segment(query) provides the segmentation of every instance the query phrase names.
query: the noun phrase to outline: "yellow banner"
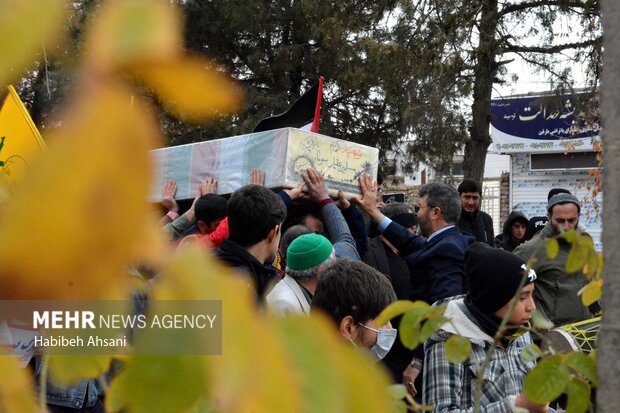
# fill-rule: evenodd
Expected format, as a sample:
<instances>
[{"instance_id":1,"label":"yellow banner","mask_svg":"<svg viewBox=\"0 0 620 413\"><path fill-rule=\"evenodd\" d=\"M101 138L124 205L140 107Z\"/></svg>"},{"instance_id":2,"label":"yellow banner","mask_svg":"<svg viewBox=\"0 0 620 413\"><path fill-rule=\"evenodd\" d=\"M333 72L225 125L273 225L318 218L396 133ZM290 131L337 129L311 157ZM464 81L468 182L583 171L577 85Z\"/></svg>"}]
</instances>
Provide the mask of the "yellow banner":
<instances>
[{"instance_id":1,"label":"yellow banner","mask_svg":"<svg viewBox=\"0 0 620 413\"><path fill-rule=\"evenodd\" d=\"M28 163L32 160L46 148L45 143L21 100L12 86L8 86L9 92L4 101L0 110L0 176L6 179L10 182L13 182L21 177Z\"/></svg>"}]
</instances>

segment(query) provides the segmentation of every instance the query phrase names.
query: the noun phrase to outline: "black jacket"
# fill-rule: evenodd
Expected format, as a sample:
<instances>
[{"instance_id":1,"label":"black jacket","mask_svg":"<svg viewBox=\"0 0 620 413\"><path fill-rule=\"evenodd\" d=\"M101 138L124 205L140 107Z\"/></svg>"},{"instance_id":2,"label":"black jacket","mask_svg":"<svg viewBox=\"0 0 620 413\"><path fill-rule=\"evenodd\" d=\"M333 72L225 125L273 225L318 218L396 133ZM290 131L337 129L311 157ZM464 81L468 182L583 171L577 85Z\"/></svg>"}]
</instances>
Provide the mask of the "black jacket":
<instances>
[{"instance_id":1,"label":"black jacket","mask_svg":"<svg viewBox=\"0 0 620 413\"><path fill-rule=\"evenodd\" d=\"M528 226L528 220L526 216L521 212L515 210L510 213L507 219L504 223L503 228L503 232L495 238L496 243L496 247L501 248L507 251L511 252L519 245L526 241L527 237L525 237L519 242L514 240L511 235L511 228L514 223L519 220L523 222L526 227Z\"/></svg>"},{"instance_id":2,"label":"black jacket","mask_svg":"<svg viewBox=\"0 0 620 413\"><path fill-rule=\"evenodd\" d=\"M271 283L275 281L277 272L274 267L265 265L259 261L245 249L226 237L222 242L221 247L215 251L217 257L221 260L225 262L231 267L241 273L250 276L257 295L258 301L261 302L264 297L267 290Z\"/></svg>"},{"instance_id":3,"label":"black jacket","mask_svg":"<svg viewBox=\"0 0 620 413\"><path fill-rule=\"evenodd\" d=\"M490 215L482 211L477 210L472 213L466 212L462 210L458 221L457 225L461 232L461 233L471 235L475 237L476 241L483 242L495 248L495 239L493 225L493 221Z\"/></svg>"}]
</instances>

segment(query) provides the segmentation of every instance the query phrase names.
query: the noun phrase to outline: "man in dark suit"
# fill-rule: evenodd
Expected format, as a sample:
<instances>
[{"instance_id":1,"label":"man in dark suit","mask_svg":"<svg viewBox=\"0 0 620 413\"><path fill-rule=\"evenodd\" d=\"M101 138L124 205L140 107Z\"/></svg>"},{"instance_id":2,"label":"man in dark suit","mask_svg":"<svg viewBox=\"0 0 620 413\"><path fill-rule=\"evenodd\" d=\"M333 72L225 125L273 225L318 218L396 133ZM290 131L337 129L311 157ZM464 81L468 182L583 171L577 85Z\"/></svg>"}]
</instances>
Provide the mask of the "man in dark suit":
<instances>
[{"instance_id":1,"label":"man in dark suit","mask_svg":"<svg viewBox=\"0 0 620 413\"><path fill-rule=\"evenodd\" d=\"M412 233L383 215L376 205L375 186L370 177L365 175L359 179L362 192L362 198L357 197L353 199L378 225L378 229L389 242L406 258L411 274L411 300L422 300L431 304L438 300L468 292L463 280L464 274L464 258L466 248L475 241L474 237L462 234L456 225L461 209L459 195L456 189L444 183L432 183L421 186L418 192L419 198L417 213L420 235ZM404 382L411 394L415 394L414 382L422 367L420 359L424 357L420 347L408 370L404 372Z\"/></svg>"}]
</instances>

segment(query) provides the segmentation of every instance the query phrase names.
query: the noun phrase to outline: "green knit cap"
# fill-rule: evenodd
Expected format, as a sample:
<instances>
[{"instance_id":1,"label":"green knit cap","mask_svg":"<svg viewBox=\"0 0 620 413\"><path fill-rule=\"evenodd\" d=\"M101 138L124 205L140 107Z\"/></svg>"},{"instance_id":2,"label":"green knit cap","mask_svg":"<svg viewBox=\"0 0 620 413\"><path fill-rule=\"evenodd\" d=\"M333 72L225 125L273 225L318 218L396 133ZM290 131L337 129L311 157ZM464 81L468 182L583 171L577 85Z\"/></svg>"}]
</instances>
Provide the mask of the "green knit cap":
<instances>
[{"instance_id":1,"label":"green knit cap","mask_svg":"<svg viewBox=\"0 0 620 413\"><path fill-rule=\"evenodd\" d=\"M312 233L299 236L288 246L286 257L286 267L293 270L303 270L314 267L326 261L330 256L333 250L331 242L324 236Z\"/></svg>"}]
</instances>

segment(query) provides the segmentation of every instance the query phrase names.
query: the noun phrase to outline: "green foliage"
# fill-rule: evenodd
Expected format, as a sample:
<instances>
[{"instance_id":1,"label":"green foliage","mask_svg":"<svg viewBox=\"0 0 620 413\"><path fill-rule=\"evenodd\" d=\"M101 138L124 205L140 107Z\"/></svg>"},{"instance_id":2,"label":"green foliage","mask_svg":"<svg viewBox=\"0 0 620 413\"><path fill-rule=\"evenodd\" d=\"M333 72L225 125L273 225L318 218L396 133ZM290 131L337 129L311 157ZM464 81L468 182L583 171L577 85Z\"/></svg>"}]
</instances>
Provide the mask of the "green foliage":
<instances>
[{"instance_id":1,"label":"green foliage","mask_svg":"<svg viewBox=\"0 0 620 413\"><path fill-rule=\"evenodd\" d=\"M533 343L524 349L523 349L520 355L520 359L525 363L530 363L536 360L542 356L543 354L542 350L535 344Z\"/></svg>"},{"instance_id":2,"label":"green foliage","mask_svg":"<svg viewBox=\"0 0 620 413\"><path fill-rule=\"evenodd\" d=\"M591 358L580 352L575 352L573 353L569 353L565 358L565 364L572 369L581 377L588 380L593 386L597 387L599 383L599 379L597 373L595 361Z\"/></svg>"},{"instance_id":3,"label":"green foliage","mask_svg":"<svg viewBox=\"0 0 620 413\"><path fill-rule=\"evenodd\" d=\"M535 403L542 404L548 403L560 396L566 387L569 381L569 371L563 363L561 356L554 356L541 361L527 376L524 385L524 390L527 397Z\"/></svg>"},{"instance_id":4,"label":"green foliage","mask_svg":"<svg viewBox=\"0 0 620 413\"><path fill-rule=\"evenodd\" d=\"M557 398L564 392L568 394L568 404L567 411L579 413L586 411L590 404L590 392L592 387L597 387L599 382L595 359L580 352L574 352L566 354L558 354L546 357L527 375L524 386L524 390L527 397L534 402L542 404L547 403Z\"/></svg>"},{"instance_id":5,"label":"green foliage","mask_svg":"<svg viewBox=\"0 0 620 413\"><path fill-rule=\"evenodd\" d=\"M425 341L443 325L450 320L442 316L446 306L435 307L431 307L427 304L416 300L404 314L399 327L399 334L401 341L406 348L413 349ZM399 304L398 307L404 310L405 304Z\"/></svg>"},{"instance_id":6,"label":"green foliage","mask_svg":"<svg viewBox=\"0 0 620 413\"><path fill-rule=\"evenodd\" d=\"M421 342L425 342L427 340L443 325L451 319L449 319L440 315L431 315L423 325L420 331L420 337Z\"/></svg>"},{"instance_id":7,"label":"green foliage","mask_svg":"<svg viewBox=\"0 0 620 413\"><path fill-rule=\"evenodd\" d=\"M446 342L445 348L447 360L452 363L463 363L469 356L472 350L472 346L470 340L461 336L453 335Z\"/></svg>"},{"instance_id":8,"label":"green foliage","mask_svg":"<svg viewBox=\"0 0 620 413\"><path fill-rule=\"evenodd\" d=\"M406 348L412 349L416 348L421 342L420 337L420 325L429 307L425 308L422 306L416 306L418 307L413 307L406 312L401 320L399 331L399 335L402 343Z\"/></svg>"},{"instance_id":9,"label":"green foliage","mask_svg":"<svg viewBox=\"0 0 620 413\"><path fill-rule=\"evenodd\" d=\"M376 325L384 325L390 320L404 313L413 308L418 308L421 310L426 310L431 307L427 303L420 301L413 302L406 300L397 300L386 307L379 315L376 320Z\"/></svg>"},{"instance_id":10,"label":"green foliage","mask_svg":"<svg viewBox=\"0 0 620 413\"><path fill-rule=\"evenodd\" d=\"M587 411L590 406L590 388L588 384L578 378L571 377L569 382L567 394L568 394L566 413L583 413Z\"/></svg>"}]
</instances>

